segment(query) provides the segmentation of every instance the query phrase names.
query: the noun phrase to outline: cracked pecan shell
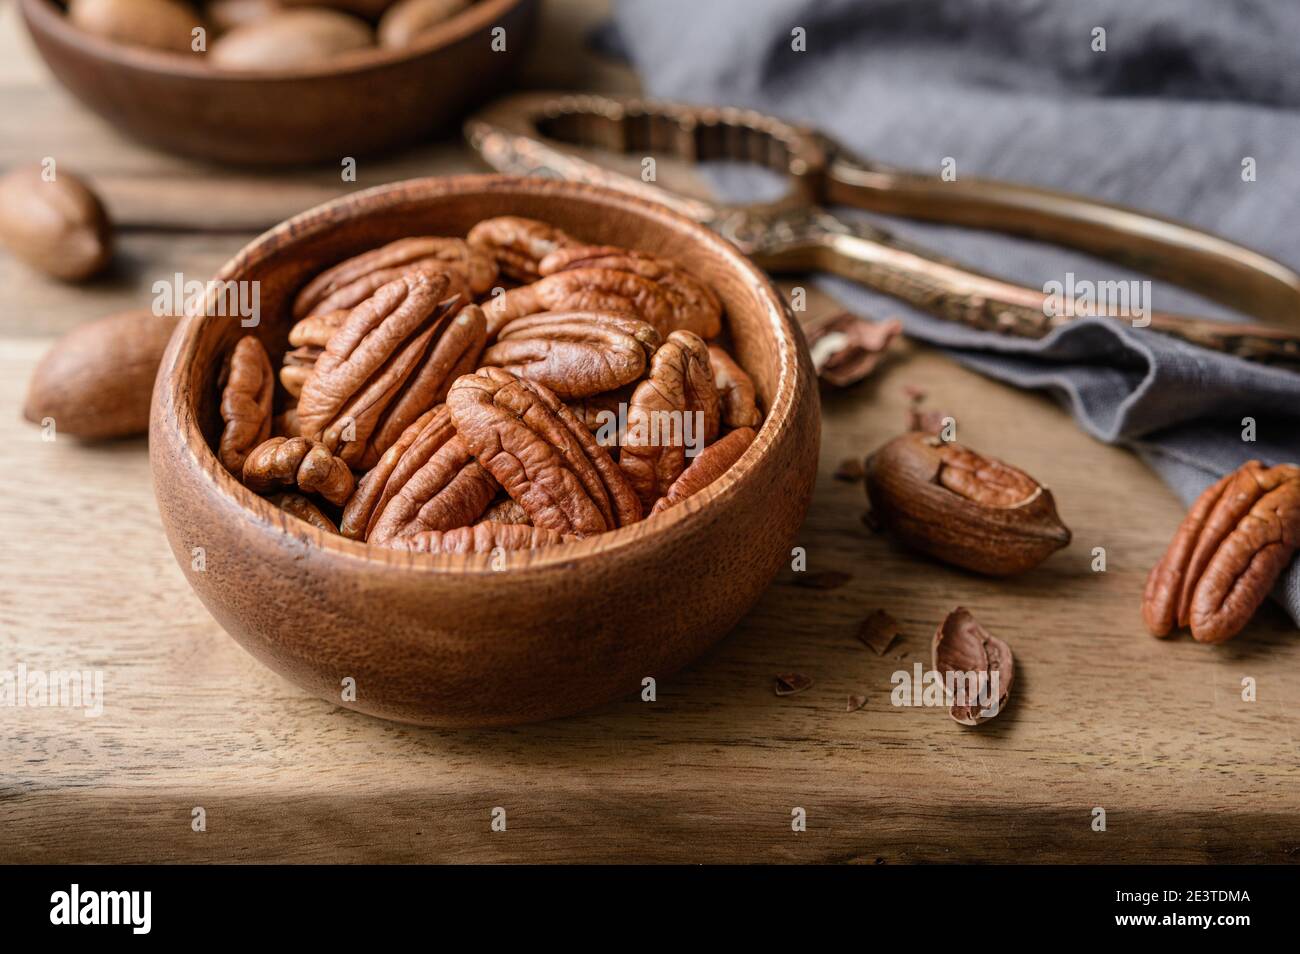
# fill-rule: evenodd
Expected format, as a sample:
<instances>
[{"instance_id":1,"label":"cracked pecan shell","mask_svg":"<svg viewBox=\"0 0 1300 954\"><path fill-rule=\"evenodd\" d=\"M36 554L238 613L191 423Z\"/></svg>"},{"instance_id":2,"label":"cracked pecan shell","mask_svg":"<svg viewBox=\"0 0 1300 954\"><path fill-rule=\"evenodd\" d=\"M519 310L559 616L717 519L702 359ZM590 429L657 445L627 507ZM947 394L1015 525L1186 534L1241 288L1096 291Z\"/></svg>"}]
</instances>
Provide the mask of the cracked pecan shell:
<instances>
[{"instance_id":1,"label":"cracked pecan shell","mask_svg":"<svg viewBox=\"0 0 1300 954\"><path fill-rule=\"evenodd\" d=\"M601 268L582 268L557 273L495 296L484 305L490 341L507 324L517 319L547 311L588 311L625 313L649 323L664 337L678 325L676 313L678 306L667 290L655 282L630 272Z\"/></svg>"},{"instance_id":2,"label":"cracked pecan shell","mask_svg":"<svg viewBox=\"0 0 1300 954\"><path fill-rule=\"evenodd\" d=\"M455 381L446 399L455 428L469 449L507 492L527 511L535 526L578 535L597 534L641 519L642 508L623 474L581 421L545 386L519 378L498 368L488 367Z\"/></svg>"},{"instance_id":3,"label":"cracked pecan shell","mask_svg":"<svg viewBox=\"0 0 1300 954\"><path fill-rule=\"evenodd\" d=\"M485 340L482 312L471 304L452 317L448 303L442 300L447 284L445 276L409 273L379 289L374 296L353 309L342 326L331 337L302 388L297 408L301 435L322 441L352 466L368 470L411 421L442 400L453 377L475 366Z\"/></svg>"},{"instance_id":4,"label":"cracked pecan shell","mask_svg":"<svg viewBox=\"0 0 1300 954\"><path fill-rule=\"evenodd\" d=\"M1300 545L1300 468L1293 465L1266 466L1251 460L1207 489L1191 508L1165 554L1149 574L1143 601L1143 617L1151 633L1163 637L1179 627L1190 627L1195 640L1216 644L1232 638L1246 625Z\"/></svg>"},{"instance_id":5,"label":"cracked pecan shell","mask_svg":"<svg viewBox=\"0 0 1300 954\"><path fill-rule=\"evenodd\" d=\"M539 275L544 276L580 269L609 269L633 273L654 282L666 291L673 301L674 315L672 327L659 329L665 334L675 330L691 331L706 339L713 338L721 332L722 306L715 293L703 282L676 264L651 254L610 246L576 246L560 248L548 255L538 264Z\"/></svg>"},{"instance_id":6,"label":"cracked pecan shell","mask_svg":"<svg viewBox=\"0 0 1300 954\"><path fill-rule=\"evenodd\" d=\"M721 401L714 382L707 344L692 332L678 331L672 333L652 359L649 377L637 385L628 408L626 433L622 443L620 466L646 509L651 509L686 469L688 444L701 450L717 436L720 426Z\"/></svg>"},{"instance_id":7,"label":"cracked pecan shell","mask_svg":"<svg viewBox=\"0 0 1300 954\"><path fill-rule=\"evenodd\" d=\"M706 448L694 458L667 491L652 507L651 516L679 503L708 486L725 473L743 454L755 438L755 431L746 426L732 431Z\"/></svg>"},{"instance_id":8,"label":"cracked pecan shell","mask_svg":"<svg viewBox=\"0 0 1300 954\"><path fill-rule=\"evenodd\" d=\"M532 526L485 522L448 531L426 531L401 538L393 542L392 547L417 552L448 554L484 554L498 550L511 551L534 549L566 542L576 538L549 529Z\"/></svg>"},{"instance_id":9,"label":"cracked pecan shell","mask_svg":"<svg viewBox=\"0 0 1300 954\"><path fill-rule=\"evenodd\" d=\"M1013 654L1007 642L991 635L965 607L957 607L945 619L938 629L932 641L932 666L945 680L945 691L951 685L954 693L948 697L951 719L963 725L974 726L993 718L1005 709L1013 685L1015 671Z\"/></svg>"},{"instance_id":10,"label":"cracked pecan shell","mask_svg":"<svg viewBox=\"0 0 1300 954\"><path fill-rule=\"evenodd\" d=\"M501 274L518 282L530 282L538 279L538 263L542 258L560 248L577 244L575 240L562 231L544 222L517 216L500 216L479 222L468 233L467 240L470 245L486 253L496 262Z\"/></svg>"},{"instance_id":11,"label":"cracked pecan shell","mask_svg":"<svg viewBox=\"0 0 1300 954\"><path fill-rule=\"evenodd\" d=\"M243 483L256 493L265 494L293 486L304 493L314 493L335 504L342 504L353 491L354 479L350 469L341 459L333 455L325 445L302 437L285 438L273 437L260 444L248 454L243 467Z\"/></svg>"},{"instance_id":12,"label":"cracked pecan shell","mask_svg":"<svg viewBox=\"0 0 1300 954\"><path fill-rule=\"evenodd\" d=\"M720 395L722 423L729 428L758 427L762 417L757 405L756 390L751 378L725 350L715 345L710 345L708 351L715 385Z\"/></svg>"},{"instance_id":13,"label":"cracked pecan shell","mask_svg":"<svg viewBox=\"0 0 1300 954\"><path fill-rule=\"evenodd\" d=\"M662 342L658 332L649 324L626 315L595 312L546 312L514 320L502 329L495 343L486 350L481 359L483 365L502 367L516 376L544 384L565 401L588 397L617 389L641 377L651 356Z\"/></svg>"},{"instance_id":14,"label":"cracked pecan shell","mask_svg":"<svg viewBox=\"0 0 1300 954\"><path fill-rule=\"evenodd\" d=\"M223 374L225 380L220 407L224 427L219 443L219 456L223 464L235 475L241 474L247 454L270 436L274 387L274 375L267 352L257 337L249 335L240 339L231 353Z\"/></svg>"},{"instance_id":15,"label":"cracked pecan shell","mask_svg":"<svg viewBox=\"0 0 1300 954\"><path fill-rule=\"evenodd\" d=\"M349 259L319 274L306 285L295 298L292 314L296 320L312 315L351 309L374 294L379 288L411 271L423 270L431 274L446 274L449 279L446 295L461 294L463 304L491 288L497 276L496 262L488 255L461 239L425 236L401 239Z\"/></svg>"},{"instance_id":16,"label":"cracked pecan shell","mask_svg":"<svg viewBox=\"0 0 1300 954\"><path fill-rule=\"evenodd\" d=\"M887 443L871 455L866 462L866 488L874 517L900 541L937 559L981 573L998 576L1024 572L1070 542L1071 533L1058 516L1051 492L1023 471L962 446L919 432L909 432Z\"/></svg>"}]
</instances>

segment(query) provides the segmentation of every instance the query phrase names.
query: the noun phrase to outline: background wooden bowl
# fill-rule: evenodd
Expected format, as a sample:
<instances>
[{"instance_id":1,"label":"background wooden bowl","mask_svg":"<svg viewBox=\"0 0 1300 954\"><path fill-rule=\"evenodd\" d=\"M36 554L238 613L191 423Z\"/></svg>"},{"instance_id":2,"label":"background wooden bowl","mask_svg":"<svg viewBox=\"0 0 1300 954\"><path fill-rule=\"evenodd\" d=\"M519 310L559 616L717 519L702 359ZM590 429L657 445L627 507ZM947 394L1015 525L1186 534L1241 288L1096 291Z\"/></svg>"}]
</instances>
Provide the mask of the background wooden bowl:
<instances>
[{"instance_id":1,"label":"background wooden bowl","mask_svg":"<svg viewBox=\"0 0 1300 954\"><path fill-rule=\"evenodd\" d=\"M447 129L470 107L500 89L525 50L532 35L538 0L483 0L404 49L374 49L347 53L317 67L281 72L222 72L185 55L129 46L91 35L71 24L57 0L20 0L22 14L39 52L59 81L84 103L126 134L168 151L215 161L252 164L287 164L329 161L381 153ZM494 53L490 46L492 28L506 28L506 51Z\"/></svg>"},{"instance_id":2,"label":"background wooden bowl","mask_svg":"<svg viewBox=\"0 0 1300 954\"><path fill-rule=\"evenodd\" d=\"M755 443L726 475L682 505L629 527L563 546L511 554L506 569L493 571L486 556L433 556L367 546L291 519L236 482L211 451L220 430L218 377L224 357L245 331L236 318L186 317L171 342L155 387L149 442L155 489L165 530L181 568L215 619L252 654L300 686L328 700L385 718L445 726L519 723L569 714L640 690L643 677L664 677L687 663L739 622L785 562L810 500L819 447L819 408L815 380L801 335L766 277L722 238L660 206L605 189L569 183L493 176L412 180L358 193L299 215L255 240L219 272L221 281L260 281L261 323L255 330L276 360L285 350L292 296L316 271L377 244L413 234L463 235L481 218L510 213L541 218L594 243L624 245L671 256L711 283L725 304L736 356L754 377L766 416ZM356 702L341 701L342 682L356 679Z\"/></svg>"}]
</instances>

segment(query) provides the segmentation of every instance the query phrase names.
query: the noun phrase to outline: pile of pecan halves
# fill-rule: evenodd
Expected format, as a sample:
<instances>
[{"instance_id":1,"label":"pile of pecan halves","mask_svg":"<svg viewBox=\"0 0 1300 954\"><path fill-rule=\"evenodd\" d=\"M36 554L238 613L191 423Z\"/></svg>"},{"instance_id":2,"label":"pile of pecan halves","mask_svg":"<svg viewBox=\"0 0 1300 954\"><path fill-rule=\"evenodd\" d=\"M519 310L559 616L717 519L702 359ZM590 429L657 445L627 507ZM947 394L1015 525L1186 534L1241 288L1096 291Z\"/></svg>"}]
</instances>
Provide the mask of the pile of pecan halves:
<instances>
[{"instance_id":1,"label":"pile of pecan halves","mask_svg":"<svg viewBox=\"0 0 1300 954\"><path fill-rule=\"evenodd\" d=\"M381 546L434 553L476 553L546 546L626 526L683 501L725 472L752 442L761 417L752 380L714 339L722 333L722 307L712 288L672 261L625 248L587 245L540 221L508 216L481 221L465 238L407 237L340 263L316 276L297 295L279 382L261 340L251 335L238 340L222 377L220 459L246 486L318 528ZM665 411L702 422L702 451L691 456L683 442L628 439L664 431L650 420ZM608 427L623 404L626 429Z\"/></svg>"}]
</instances>

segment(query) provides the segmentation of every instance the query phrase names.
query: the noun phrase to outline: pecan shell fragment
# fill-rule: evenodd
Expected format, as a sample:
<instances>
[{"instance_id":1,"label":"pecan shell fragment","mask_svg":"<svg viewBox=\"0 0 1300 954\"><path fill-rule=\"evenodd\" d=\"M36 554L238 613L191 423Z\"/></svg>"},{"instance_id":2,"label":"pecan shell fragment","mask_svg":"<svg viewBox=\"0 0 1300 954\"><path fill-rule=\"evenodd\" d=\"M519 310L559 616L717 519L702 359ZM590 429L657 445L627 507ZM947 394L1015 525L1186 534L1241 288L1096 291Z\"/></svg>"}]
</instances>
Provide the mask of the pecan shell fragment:
<instances>
[{"instance_id":1,"label":"pecan shell fragment","mask_svg":"<svg viewBox=\"0 0 1300 954\"><path fill-rule=\"evenodd\" d=\"M958 607L945 618L935 634L932 646L932 666L944 679L945 688L952 693L948 698L951 716L958 724L973 726L989 720L1001 713L1007 704L1014 679L1014 659L1009 645L988 633L965 607Z\"/></svg>"},{"instance_id":2,"label":"pecan shell fragment","mask_svg":"<svg viewBox=\"0 0 1300 954\"><path fill-rule=\"evenodd\" d=\"M861 381L871 374L883 359L890 345L902 330L902 324L894 318L880 323L846 313L839 313L813 327L808 333L808 345L818 377L835 387L849 387Z\"/></svg>"}]
</instances>

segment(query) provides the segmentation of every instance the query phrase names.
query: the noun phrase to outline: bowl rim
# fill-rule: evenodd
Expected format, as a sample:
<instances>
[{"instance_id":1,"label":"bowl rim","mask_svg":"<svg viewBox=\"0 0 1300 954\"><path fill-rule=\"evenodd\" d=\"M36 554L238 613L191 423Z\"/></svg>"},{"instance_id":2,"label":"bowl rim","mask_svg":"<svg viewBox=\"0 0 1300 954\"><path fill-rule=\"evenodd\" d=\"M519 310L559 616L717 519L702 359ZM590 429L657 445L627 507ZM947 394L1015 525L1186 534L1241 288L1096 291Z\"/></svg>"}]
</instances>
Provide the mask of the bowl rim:
<instances>
[{"instance_id":1,"label":"bowl rim","mask_svg":"<svg viewBox=\"0 0 1300 954\"><path fill-rule=\"evenodd\" d=\"M527 551L526 561L511 559L506 571L514 575L556 567L577 568L583 561L603 557L650 539L685 531L687 522L701 519L712 504L726 502L755 477L756 465L795 424L796 403L810 371L801 367L802 342L793 319L769 278L731 243L709 229L660 204L609 188L583 183L492 174L475 174L402 180L353 193L306 210L267 231L239 250L215 275L212 282L229 281L252 261L280 251L297 240L330 231L344 219L434 197L482 193L516 193L544 188L547 193L619 207L620 211L689 232L743 278L755 295L776 343L777 374L772 399L754 441L724 474L683 503L632 524L586 538ZM151 415L150 445L155 442L154 426L176 429L178 447L188 458L189 469L263 532L272 532L320 547L323 552L372 565L422 570L501 573L490 565L489 554L429 554L376 546L325 531L287 515L242 484L221 463L201 432L187 372L196 362L196 348L204 316L196 311L182 317L158 373L154 405L169 413Z\"/></svg>"},{"instance_id":2,"label":"bowl rim","mask_svg":"<svg viewBox=\"0 0 1300 954\"><path fill-rule=\"evenodd\" d=\"M355 75L404 63L442 50L487 28L493 21L526 5L535 5L539 0L476 0L473 5L427 31L408 46L393 48L379 46L341 53L317 66L301 66L286 70L239 70L221 69L173 52L129 45L89 33L72 25L56 0L19 0L19 7L31 32L38 29L62 43L79 49L113 65L157 76L217 82L245 83L254 82L292 82Z\"/></svg>"}]
</instances>

